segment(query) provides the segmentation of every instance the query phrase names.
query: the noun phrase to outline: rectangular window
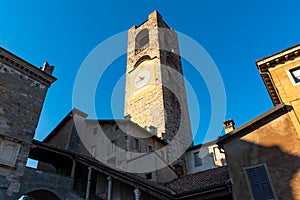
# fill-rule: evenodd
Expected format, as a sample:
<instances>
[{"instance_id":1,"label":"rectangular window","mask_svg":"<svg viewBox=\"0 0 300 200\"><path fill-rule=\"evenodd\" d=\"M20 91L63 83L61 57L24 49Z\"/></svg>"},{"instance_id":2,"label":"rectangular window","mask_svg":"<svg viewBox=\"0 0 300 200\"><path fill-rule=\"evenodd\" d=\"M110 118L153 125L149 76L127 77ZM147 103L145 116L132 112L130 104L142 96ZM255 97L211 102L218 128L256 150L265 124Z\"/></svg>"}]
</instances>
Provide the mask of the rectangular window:
<instances>
[{"instance_id":1,"label":"rectangular window","mask_svg":"<svg viewBox=\"0 0 300 200\"><path fill-rule=\"evenodd\" d=\"M146 174L145 173L146 179L150 180L151 178L152 180L152 173L151 172Z\"/></svg>"},{"instance_id":2,"label":"rectangular window","mask_svg":"<svg viewBox=\"0 0 300 200\"><path fill-rule=\"evenodd\" d=\"M153 147L150 145L148 145L148 152L153 152Z\"/></svg>"},{"instance_id":3,"label":"rectangular window","mask_svg":"<svg viewBox=\"0 0 300 200\"><path fill-rule=\"evenodd\" d=\"M253 196L255 200L270 200L275 199L274 196L270 182L268 177L267 172L264 165L261 165L253 167L247 168L246 167L245 171L247 175L249 183Z\"/></svg>"},{"instance_id":4,"label":"rectangular window","mask_svg":"<svg viewBox=\"0 0 300 200\"><path fill-rule=\"evenodd\" d=\"M287 73L291 81L294 86L300 84L300 66L297 67L292 69L287 70Z\"/></svg>"},{"instance_id":5,"label":"rectangular window","mask_svg":"<svg viewBox=\"0 0 300 200\"><path fill-rule=\"evenodd\" d=\"M139 145L140 147L139 140L137 138L134 138L134 150L139 150Z\"/></svg>"},{"instance_id":6,"label":"rectangular window","mask_svg":"<svg viewBox=\"0 0 300 200\"><path fill-rule=\"evenodd\" d=\"M198 152L193 153L194 161L194 166L197 167L202 165L202 161L199 154L199 150Z\"/></svg>"}]
</instances>

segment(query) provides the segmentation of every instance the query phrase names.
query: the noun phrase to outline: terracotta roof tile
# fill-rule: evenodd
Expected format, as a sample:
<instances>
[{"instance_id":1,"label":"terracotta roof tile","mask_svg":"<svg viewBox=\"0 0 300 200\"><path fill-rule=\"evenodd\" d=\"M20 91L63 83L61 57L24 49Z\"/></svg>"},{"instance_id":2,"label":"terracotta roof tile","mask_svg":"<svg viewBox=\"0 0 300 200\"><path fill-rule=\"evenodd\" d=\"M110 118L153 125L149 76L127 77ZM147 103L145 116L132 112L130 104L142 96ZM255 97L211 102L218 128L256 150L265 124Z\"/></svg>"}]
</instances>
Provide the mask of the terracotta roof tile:
<instances>
[{"instance_id":1,"label":"terracotta roof tile","mask_svg":"<svg viewBox=\"0 0 300 200\"><path fill-rule=\"evenodd\" d=\"M223 166L225 167L220 167L196 173L183 176L174 180L166 185L168 187L178 194L188 193L197 191L201 191L207 189L223 185L229 182L229 176L227 168L227 166Z\"/></svg>"}]
</instances>

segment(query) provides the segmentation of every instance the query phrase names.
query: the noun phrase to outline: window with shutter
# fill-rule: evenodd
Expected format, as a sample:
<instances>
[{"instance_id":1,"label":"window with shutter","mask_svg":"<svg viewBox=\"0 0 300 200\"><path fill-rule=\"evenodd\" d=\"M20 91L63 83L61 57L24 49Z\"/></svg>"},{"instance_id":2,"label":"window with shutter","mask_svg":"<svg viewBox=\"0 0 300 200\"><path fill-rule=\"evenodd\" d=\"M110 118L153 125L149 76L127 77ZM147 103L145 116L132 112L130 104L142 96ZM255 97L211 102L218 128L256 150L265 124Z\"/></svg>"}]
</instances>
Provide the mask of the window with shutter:
<instances>
[{"instance_id":1,"label":"window with shutter","mask_svg":"<svg viewBox=\"0 0 300 200\"><path fill-rule=\"evenodd\" d=\"M274 196L270 182L268 177L267 172L264 165L260 165L258 166L247 168L245 169L252 192L253 196L255 200L270 200L275 199Z\"/></svg>"},{"instance_id":2,"label":"window with shutter","mask_svg":"<svg viewBox=\"0 0 300 200\"><path fill-rule=\"evenodd\" d=\"M193 153L194 161L194 166L197 167L202 166L202 161L199 154L199 151Z\"/></svg>"}]
</instances>

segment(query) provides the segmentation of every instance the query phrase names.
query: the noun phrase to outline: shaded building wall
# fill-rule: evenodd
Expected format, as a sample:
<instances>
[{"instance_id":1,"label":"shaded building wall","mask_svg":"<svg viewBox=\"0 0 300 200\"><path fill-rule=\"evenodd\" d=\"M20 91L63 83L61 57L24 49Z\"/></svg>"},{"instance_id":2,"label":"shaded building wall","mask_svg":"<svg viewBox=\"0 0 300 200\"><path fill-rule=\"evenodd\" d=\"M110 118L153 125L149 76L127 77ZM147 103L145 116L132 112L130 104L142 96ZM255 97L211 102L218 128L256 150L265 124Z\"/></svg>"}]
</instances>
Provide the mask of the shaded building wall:
<instances>
[{"instance_id":1,"label":"shaded building wall","mask_svg":"<svg viewBox=\"0 0 300 200\"><path fill-rule=\"evenodd\" d=\"M235 199L252 199L252 193L245 172L245 168L261 164L265 164L274 195L279 199L300 199L300 141L297 137L297 134L288 113L275 119L267 120L263 126L239 138L237 138L227 141L224 145L229 172L232 182L233 191Z\"/></svg>"},{"instance_id":2,"label":"shaded building wall","mask_svg":"<svg viewBox=\"0 0 300 200\"><path fill-rule=\"evenodd\" d=\"M47 90L50 85L55 79L50 75L52 71L48 74L1 48L0 49L0 94L1 98L0 105L0 184L0 199L10 199L17 198L16 195L19 191L21 185L21 181L25 168L31 144L31 142L35 132ZM53 68L47 65L45 69Z\"/></svg>"},{"instance_id":3,"label":"shaded building wall","mask_svg":"<svg viewBox=\"0 0 300 200\"><path fill-rule=\"evenodd\" d=\"M61 129L57 130L56 135L57 133L58 137L52 137L48 140L44 142L47 143L59 148L65 149L67 150L69 146L71 135L72 128L74 123L73 122L72 117Z\"/></svg>"}]
</instances>

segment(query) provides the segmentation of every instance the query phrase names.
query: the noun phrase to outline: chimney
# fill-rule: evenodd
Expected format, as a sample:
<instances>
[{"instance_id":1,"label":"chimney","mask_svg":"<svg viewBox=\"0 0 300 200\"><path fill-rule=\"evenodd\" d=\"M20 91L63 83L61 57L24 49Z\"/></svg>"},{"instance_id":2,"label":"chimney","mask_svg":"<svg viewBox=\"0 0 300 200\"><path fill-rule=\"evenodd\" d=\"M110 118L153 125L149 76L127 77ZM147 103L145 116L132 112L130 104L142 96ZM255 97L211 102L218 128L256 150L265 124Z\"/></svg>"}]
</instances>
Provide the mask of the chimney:
<instances>
[{"instance_id":1,"label":"chimney","mask_svg":"<svg viewBox=\"0 0 300 200\"><path fill-rule=\"evenodd\" d=\"M233 119L230 119L223 122L223 123L225 131L226 135L227 134L235 129L235 126L234 128L235 123Z\"/></svg>"},{"instance_id":2,"label":"chimney","mask_svg":"<svg viewBox=\"0 0 300 200\"><path fill-rule=\"evenodd\" d=\"M150 132L152 135L156 135L157 133L157 128L153 126L150 125L149 128Z\"/></svg>"},{"instance_id":3,"label":"chimney","mask_svg":"<svg viewBox=\"0 0 300 200\"><path fill-rule=\"evenodd\" d=\"M129 114L125 116L124 119L126 121L130 121L131 119L131 115Z\"/></svg>"},{"instance_id":4,"label":"chimney","mask_svg":"<svg viewBox=\"0 0 300 200\"><path fill-rule=\"evenodd\" d=\"M54 71L54 66L50 66L48 62L44 62L42 69L42 71L43 71L48 74L51 75L52 75L53 69Z\"/></svg>"}]
</instances>

